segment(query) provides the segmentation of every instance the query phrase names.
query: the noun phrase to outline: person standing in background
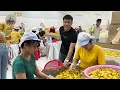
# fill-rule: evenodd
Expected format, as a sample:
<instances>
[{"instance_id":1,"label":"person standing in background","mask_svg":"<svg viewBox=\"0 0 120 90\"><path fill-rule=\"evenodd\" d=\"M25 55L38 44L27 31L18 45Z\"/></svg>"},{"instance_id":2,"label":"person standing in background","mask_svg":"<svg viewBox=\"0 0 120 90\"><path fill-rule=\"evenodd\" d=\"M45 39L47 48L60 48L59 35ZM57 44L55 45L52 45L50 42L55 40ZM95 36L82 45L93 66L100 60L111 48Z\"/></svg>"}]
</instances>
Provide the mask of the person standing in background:
<instances>
[{"instance_id":1,"label":"person standing in background","mask_svg":"<svg viewBox=\"0 0 120 90\"><path fill-rule=\"evenodd\" d=\"M4 42L5 38L5 34L4 33L0 31L0 79L6 79L7 73L8 59L9 58L8 53L8 49Z\"/></svg>"},{"instance_id":2,"label":"person standing in background","mask_svg":"<svg viewBox=\"0 0 120 90\"><path fill-rule=\"evenodd\" d=\"M38 28L38 33L42 31L44 31L44 30L40 25Z\"/></svg>"},{"instance_id":3,"label":"person standing in background","mask_svg":"<svg viewBox=\"0 0 120 90\"><path fill-rule=\"evenodd\" d=\"M39 38L41 42L39 43L41 44L39 48L40 54L41 58L42 57L46 56L46 42L45 31L41 28L43 27L39 26L38 29L39 32L36 34L38 38Z\"/></svg>"},{"instance_id":4,"label":"person standing in background","mask_svg":"<svg viewBox=\"0 0 120 90\"><path fill-rule=\"evenodd\" d=\"M13 15L8 15L7 17L6 15L5 21L6 21L4 25L3 32L4 32L6 37L9 39L8 37L9 35L12 31L16 22L16 17Z\"/></svg>"},{"instance_id":5,"label":"person standing in background","mask_svg":"<svg viewBox=\"0 0 120 90\"><path fill-rule=\"evenodd\" d=\"M90 30L91 35L95 37L94 43L98 43L99 41L100 32L102 29L100 26L100 25L102 21L101 19L97 19L96 21L96 25L93 26Z\"/></svg>"},{"instance_id":6,"label":"person standing in background","mask_svg":"<svg viewBox=\"0 0 120 90\"><path fill-rule=\"evenodd\" d=\"M63 18L63 26L61 26L59 30L61 38L62 43L61 46L60 50L59 59L61 61L65 64L65 66L69 64L70 61L71 63L74 55L76 42L77 42L77 32L71 27L73 22L73 17L70 15L65 15Z\"/></svg>"},{"instance_id":7,"label":"person standing in background","mask_svg":"<svg viewBox=\"0 0 120 90\"><path fill-rule=\"evenodd\" d=\"M37 27L33 27L32 30L33 33L37 34Z\"/></svg>"},{"instance_id":8,"label":"person standing in background","mask_svg":"<svg viewBox=\"0 0 120 90\"><path fill-rule=\"evenodd\" d=\"M21 36L24 34L25 30L25 24L23 23L21 23L19 32Z\"/></svg>"},{"instance_id":9,"label":"person standing in background","mask_svg":"<svg viewBox=\"0 0 120 90\"><path fill-rule=\"evenodd\" d=\"M46 27L45 26L42 22L40 25L40 26L42 29L44 31Z\"/></svg>"},{"instance_id":10,"label":"person standing in background","mask_svg":"<svg viewBox=\"0 0 120 90\"><path fill-rule=\"evenodd\" d=\"M77 31L78 35L80 31L81 33L82 31L82 27L80 25L79 28Z\"/></svg>"},{"instance_id":11,"label":"person standing in background","mask_svg":"<svg viewBox=\"0 0 120 90\"><path fill-rule=\"evenodd\" d=\"M34 54L35 60L38 60L40 57L40 49L39 48L41 47L38 47L35 52ZM38 28L37 27L33 27L35 28L32 28L32 32L37 35L38 39L40 39L39 36L39 34L37 32Z\"/></svg>"},{"instance_id":12,"label":"person standing in background","mask_svg":"<svg viewBox=\"0 0 120 90\"><path fill-rule=\"evenodd\" d=\"M21 36L19 32L18 32L20 28L19 25L15 25L14 27L14 31L11 32L9 36L10 38L10 42L9 40L10 44L11 49L12 47L14 58L17 56L18 56L19 52L19 48L18 44L20 40Z\"/></svg>"},{"instance_id":13,"label":"person standing in background","mask_svg":"<svg viewBox=\"0 0 120 90\"><path fill-rule=\"evenodd\" d=\"M40 47L40 49L41 57L47 56L46 55L46 42L45 31L41 31L40 33L39 31L39 34L41 42L40 45L41 43Z\"/></svg>"},{"instance_id":14,"label":"person standing in background","mask_svg":"<svg viewBox=\"0 0 120 90\"><path fill-rule=\"evenodd\" d=\"M11 43L14 44L18 44L21 37L20 33L18 32L20 28L18 27L20 26L16 25L14 27L14 31L11 32L9 36L11 40Z\"/></svg>"},{"instance_id":15,"label":"person standing in background","mask_svg":"<svg viewBox=\"0 0 120 90\"><path fill-rule=\"evenodd\" d=\"M21 23L20 28L21 29L24 31L25 31L25 24L23 23Z\"/></svg>"}]
</instances>

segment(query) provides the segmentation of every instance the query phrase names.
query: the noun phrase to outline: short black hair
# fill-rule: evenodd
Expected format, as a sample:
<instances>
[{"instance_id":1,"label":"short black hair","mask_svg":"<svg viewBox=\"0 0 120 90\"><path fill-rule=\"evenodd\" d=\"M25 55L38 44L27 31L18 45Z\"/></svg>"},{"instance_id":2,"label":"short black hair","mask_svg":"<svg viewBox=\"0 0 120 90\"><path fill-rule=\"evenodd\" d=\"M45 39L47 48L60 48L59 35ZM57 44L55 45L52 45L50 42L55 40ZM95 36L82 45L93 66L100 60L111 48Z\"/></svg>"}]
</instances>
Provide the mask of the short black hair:
<instances>
[{"instance_id":1,"label":"short black hair","mask_svg":"<svg viewBox=\"0 0 120 90\"><path fill-rule=\"evenodd\" d=\"M101 19L97 19L97 22L101 22L103 20Z\"/></svg>"},{"instance_id":2,"label":"short black hair","mask_svg":"<svg viewBox=\"0 0 120 90\"><path fill-rule=\"evenodd\" d=\"M71 20L73 21L73 17L70 15L66 15L63 17L63 21L64 19Z\"/></svg>"},{"instance_id":3,"label":"short black hair","mask_svg":"<svg viewBox=\"0 0 120 90\"><path fill-rule=\"evenodd\" d=\"M15 31L19 31L19 29L14 29Z\"/></svg>"},{"instance_id":4,"label":"short black hair","mask_svg":"<svg viewBox=\"0 0 120 90\"><path fill-rule=\"evenodd\" d=\"M45 35L45 31L40 31L39 33L40 37L44 36Z\"/></svg>"},{"instance_id":5,"label":"short black hair","mask_svg":"<svg viewBox=\"0 0 120 90\"><path fill-rule=\"evenodd\" d=\"M94 39L90 39L89 42L90 43L92 44L93 40Z\"/></svg>"},{"instance_id":6,"label":"short black hair","mask_svg":"<svg viewBox=\"0 0 120 90\"><path fill-rule=\"evenodd\" d=\"M33 40L26 40L28 41L24 41L21 45L22 50L24 47L24 43L25 43L29 46L37 42L38 42L38 46L37 47L41 46L39 45L41 44L37 41Z\"/></svg>"},{"instance_id":7,"label":"short black hair","mask_svg":"<svg viewBox=\"0 0 120 90\"><path fill-rule=\"evenodd\" d=\"M31 31L34 33L36 33L36 31Z\"/></svg>"}]
</instances>

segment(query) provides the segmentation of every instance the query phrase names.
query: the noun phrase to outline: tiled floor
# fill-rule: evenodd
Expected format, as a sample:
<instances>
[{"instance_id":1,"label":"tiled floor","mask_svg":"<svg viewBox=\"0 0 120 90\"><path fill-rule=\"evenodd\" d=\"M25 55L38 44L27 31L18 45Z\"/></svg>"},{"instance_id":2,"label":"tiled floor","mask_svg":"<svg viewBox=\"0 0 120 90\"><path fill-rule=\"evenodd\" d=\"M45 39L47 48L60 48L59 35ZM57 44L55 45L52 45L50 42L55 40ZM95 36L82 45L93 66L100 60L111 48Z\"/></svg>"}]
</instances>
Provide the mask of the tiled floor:
<instances>
[{"instance_id":1,"label":"tiled floor","mask_svg":"<svg viewBox=\"0 0 120 90\"><path fill-rule=\"evenodd\" d=\"M36 60L37 65L43 69L45 64L48 62L47 58L45 57L41 57L37 62ZM12 68L9 64L7 74L7 79L12 79Z\"/></svg>"}]
</instances>

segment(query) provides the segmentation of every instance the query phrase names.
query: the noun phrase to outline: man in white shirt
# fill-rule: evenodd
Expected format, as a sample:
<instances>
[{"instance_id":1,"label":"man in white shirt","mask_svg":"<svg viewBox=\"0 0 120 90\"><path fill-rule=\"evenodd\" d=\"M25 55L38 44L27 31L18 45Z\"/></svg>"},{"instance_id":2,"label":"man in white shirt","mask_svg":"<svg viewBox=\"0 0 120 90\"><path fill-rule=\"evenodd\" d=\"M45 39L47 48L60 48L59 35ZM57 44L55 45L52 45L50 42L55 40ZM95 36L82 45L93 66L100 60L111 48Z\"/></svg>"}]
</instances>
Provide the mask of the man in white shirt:
<instances>
[{"instance_id":1,"label":"man in white shirt","mask_svg":"<svg viewBox=\"0 0 120 90\"><path fill-rule=\"evenodd\" d=\"M95 40L94 38L94 43L98 43L99 41L100 32L102 29L100 26L102 20L101 19L97 19L96 21L96 25L92 25L94 26L91 28L90 32L92 35L93 37L94 35Z\"/></svg>"}]
</instances>

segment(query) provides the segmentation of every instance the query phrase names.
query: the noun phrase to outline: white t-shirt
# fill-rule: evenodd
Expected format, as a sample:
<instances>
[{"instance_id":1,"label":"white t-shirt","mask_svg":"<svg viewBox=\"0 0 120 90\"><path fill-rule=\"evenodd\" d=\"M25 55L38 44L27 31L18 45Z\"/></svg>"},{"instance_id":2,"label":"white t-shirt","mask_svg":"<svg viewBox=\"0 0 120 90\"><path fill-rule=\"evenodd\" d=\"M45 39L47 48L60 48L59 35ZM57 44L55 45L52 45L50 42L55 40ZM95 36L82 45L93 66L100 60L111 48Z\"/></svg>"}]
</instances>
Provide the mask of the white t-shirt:
<instances>
[{"instance_id":1,"label":"white t-shirt","mask_svg":"<svg viewBox=\"0 0 120 90\"><path fill-rule=\"evenodd\" d=\"M99 26L98 28L95 24L93 27L93 31L92 36L96 37L95 38L95 39L99 39L100 31L103 29Z\"/></svg>"}]
</instances>

